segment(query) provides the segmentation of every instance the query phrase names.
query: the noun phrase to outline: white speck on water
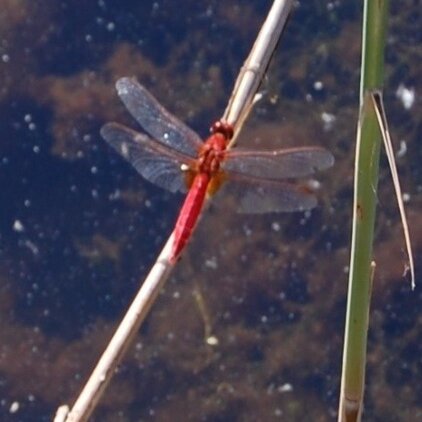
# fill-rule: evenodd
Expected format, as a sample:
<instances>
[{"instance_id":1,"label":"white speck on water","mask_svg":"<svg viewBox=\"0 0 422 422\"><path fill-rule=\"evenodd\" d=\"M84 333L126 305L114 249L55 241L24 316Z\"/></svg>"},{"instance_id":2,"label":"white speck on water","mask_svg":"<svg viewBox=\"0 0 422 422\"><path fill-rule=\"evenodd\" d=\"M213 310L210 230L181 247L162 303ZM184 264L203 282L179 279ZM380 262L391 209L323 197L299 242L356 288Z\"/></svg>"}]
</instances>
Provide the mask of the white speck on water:
<instances>
[{"instance_id":1,"label":"white speck on water","mask_svg":"<svg viewBox=\"0 0 422 422\"><path fill-rule=\"evenodd\" d=\"M346 275L347 274L349 273L349 266L344 266L343 271Z\"/></svg>"},{"instance_id":2,"label":"white speck on water","mask_svg":"<svg viewBox=\"0 0 422 422\"><path fill-rule=\"evenodd\" d=\"M85 37L86 42L92 42L93 38L91 34L86 34Z\"/></svg>"},{"instance_id":3,"label":"white speck on water","mask_svg":"<svg viewBox=\"0 0 422 422\"><path fill-rule=\"evenodd\" d=\"M312 190L316 191L321 189L321 182L315 179L311 179L306 182L306 183L308 187ZM310 212L309 210L305 212L310 216Z\"/></svg>"},{"instance_id":4,"label":"white speck on water","mask_svg":"<svg viewBox=\"0 0 422 422\"><path fill-rule=\"evenodd\" d=\"M321 118L323 123L323 127L325 131L330 131L333 127L336 120L336 119L335 115L326 112L322 112L324 113L321 113Z\"/></svg>"},{"instance_id":5,"label":"white speck on water","mask_svg":"<svg viewBox=\"0 0 422 422\"><path fill-rule=\"evenodd\" d=\"M22 232L26 229L25 228L23 224L20 220L15 220L13 226L13 230L17 232Z\"/></svg>"},{"instance_id":6,"label":"white speck on water","mask_svg":"<svg viewBox=\"0 0 422 422\"><path fill-rule=\"evenodd\" d=\"M280 393L291 392L293 391L293 387L292 384L288 383L286 383L278 387L278 389L277 389Z\"/></svg>"},{"instance_id":7,"label":"white speck on water","mask_svg":"<svg viewBox=\"0 0 422 422\"><path fill-rule=\"evenodd\" d=\"M32 131L36 129L36 127L35 123L31 122L31 124L30 122L28 126L29 130L30 130Z\"/></svg>"},{"instance_id":8,"label":"white speck on water","mask_svg":"<svg viewBox=\"0 0 422 422\"><path fill-rule=\"evenodd\" d=\"M207 8L205 12L205 16L208 17L208 18L213 16L214 12L212 7L210 6L208 7Z\"/></svg>"},{"instance_id":9,"label":"white speck on water","mask_svg":"<svg viewBox=\"0 0 422 422\"><path fill-rule=\"evenodd\" d=\"M283 414L282 410L278 408L277 407L274 411L274 416L279 417L281 417Z\"/></svg>"},{"instance_id":10,"label":"white speck on water","mask_svg":"<svg viewBox=\"0 0 422 422\"><path fill-rule=\"evenodd\" d=\"M119 189L116 189L115 191L109 194L109 200L112 201L117 200L121 197L121 193Z\"/></svg>"},{"instance_id":11,"label":"white speck on water","mask_svg":"<svg viewBox=\"0 0 422 422\"><path fill-rule=\"evenodd\" d=\"M4 63L8 63L10 60L10 56L7 54L3 54L2 56L2 60Z\"/></svg>"},{"instance_id":12,"label":"white speck on water","mask_svg":"<svg viewBox=\"0 0 422 422\"><path fill-rule=\"evenodd\" d=\"M405 193L405 191L402 195L403 202L407 203L410 202L411 198L411 195L409 193Z\"/></svg>"},{"instance_id":13,"label":"white speck on water","mask_svg":"<svg viewBox=\"0 0 422 422\"><path fill-rule=\"evenodd\" d=\"M179 299L180 297L180 293L179 291L175 291L173 294L173 298L175 299Z\"/></svg>"},{"instance_id":14,"label":"white speck on water","mask_svg":"<svg viewBox=\"0 0 422 422\"><path fill-rule=\"evenodd\" d=\"M92 166L91 169L91 173L93 174L97 174L98 172L98 168L96 166Z\"/></svg>"},{"instance_id":15,"label":"white speck on water","mask_svg":"<svg viewBox=\"0 0 422 422\"><path fill-rule=\"evenodd\" d=\"M205 267L212 269L214 269L214 270L218 268L218 264L217 260L215 256L205 260Z\"/></svg>"},{"instance_id":16,"label":"white speck on water","mask_svg":"<svg viewBox=\"0 0 422 422\"><path fill-rule=\"evenodd\" d=\"M37 154L40 152L40 147L38 145L34 145L33 148L33 152Z\"/></svg>"},{"instance_id":17,"label":"white speck on water","mask_svg":"<svg viewBox=\"0 0 422 422\"><path fill-rule=\"evenodd\" d=\"M144 201L144 204L146 208L151 208L152 204L151 200L147 199Z\"/></svg>"},{"instance_id":18,"label":"white speck on water","mask_svg":"<svg viewBox=\"0 0 422 422\"><path fill-rule=\"evenodd\" d=\"M243 229L244 233L247 237L250 237L252 235L252 231L247 225L243 225Z\"/></svg>"},{"instance_id":19,"label":"white speck on water","mask_svg":"<svg viewBox=\"0 0 422 422\"><path fill-rule=\"evenodd\" d=\"M31 240L27 239L24 244L33 254L34 255L38 255L39 253L39 249Z\"/></svg>"},{"instance_id":20,"label":"white speck on water","mask_svg":"<svg viewBox=\"0 0 422 422\"><path fill-rule=\"evenodd\" d=\"M323 89L323 83L320 81L315 81L313 85L314 89L317 91L319 91Z\"/></svg>"},{"instance_id":21,"label":"white speck on water","mask_svg":"<svg viewBox=\"0 0 422 422\"><path fill-rule=\"evenodd\" d=\"M399 158L403 157L407 152L407 145L406 141L402 140L400 142L400 147L396 154L396 157Z\"/></svg>"},{"instance_id":22,"label":"white speck on water","mask_svg":"<svg viewBox=\"0 0 422 422\"><path fill-rule=\"evenodd\" d=\"M115 24L113 22L109 22L106 27L107 30L109 31L113 31L115 28Z\"/></svg>"},{"instance_id":23,"label":"white speck on water","mask_svg":"<svg viewBox=\"0 0 422 422\"><path fill-rule=\"evenodd\" d=\"M210 336L206 339L206 343L211 346L215 346L219 344L219 341L217 337L212 335Z\"/></svg>"},{"instance_id":24,"label":"white speck on water","mask_svg":"<svg viewBox=\"0 0 422 422\"><path fill-rule=\"evenodd\" d=\"M404 84L400 84L398 88L397 87L396 95L401 101L403 105L403 106L406 110L410 109L413 105L415 100L415 90L413 87L409 88L407 88Z\"/></svg>"},{"instance_id":25,"label":"white speck on water","mask_svg":"<svg viewBox=\"0 0 422 422\"><path fill-rule=\"evenodd\" d=\"M272 230L276 232L279 232L281 228L280 224L277 222L273 222L271 225Z\"/></svg>"},{"instance_id":26,"label":"white speck on water","mask_svg":"<svg viewBox=\"0 0 422 422\"><path fill-rule=\"evenodd\" d=\"M30 123L32 121L32 117L31 114L27 114L24 116L24 120L26 123Z\"/></svg>"},{"instance_id":27,"label":"white speck on water","mask_svg":"<svg viewBox=\"0 0 422 422\"><path fill-rule=\"evenodd\" d=\"M9 412L13 414L14 413L16 413L19 409L20 405L19 402L16 401L12 403L9 409Z\"/></svg>"},{"instance_id":28,"label":"white speck on water","mask_svg":"<svg viewBox=\"0 0 422 422\"><path fill-rule=\"evenodd\" d=\"M28 199L27 198L24 202L24 206L28 208L31 206L31 201Z\"/></svg>"}]
</instances>

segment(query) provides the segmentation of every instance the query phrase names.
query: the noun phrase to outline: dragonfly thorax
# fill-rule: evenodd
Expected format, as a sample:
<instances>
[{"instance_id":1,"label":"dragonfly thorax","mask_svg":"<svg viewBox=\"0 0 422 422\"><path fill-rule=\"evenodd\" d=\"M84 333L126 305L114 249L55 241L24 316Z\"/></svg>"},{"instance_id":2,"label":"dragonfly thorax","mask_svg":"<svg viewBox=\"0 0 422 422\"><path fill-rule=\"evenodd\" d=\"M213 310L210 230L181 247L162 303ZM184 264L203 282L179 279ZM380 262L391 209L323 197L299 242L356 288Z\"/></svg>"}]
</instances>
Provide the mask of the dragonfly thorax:
<instances>
[{"instance_id":1,"label":"dragonfly thorax","mask_svg":"<svg viewBox=\"0 0 422 422\"><path fill-rule=\"evenodd\" d=\"M224 153L227 144L227 140L223 133L214 133L208 138L201 149L198 159L198 171L201 172L207 173L211 176L218 172L221 163L224 158Z\"/></svg>"}]
</instances>

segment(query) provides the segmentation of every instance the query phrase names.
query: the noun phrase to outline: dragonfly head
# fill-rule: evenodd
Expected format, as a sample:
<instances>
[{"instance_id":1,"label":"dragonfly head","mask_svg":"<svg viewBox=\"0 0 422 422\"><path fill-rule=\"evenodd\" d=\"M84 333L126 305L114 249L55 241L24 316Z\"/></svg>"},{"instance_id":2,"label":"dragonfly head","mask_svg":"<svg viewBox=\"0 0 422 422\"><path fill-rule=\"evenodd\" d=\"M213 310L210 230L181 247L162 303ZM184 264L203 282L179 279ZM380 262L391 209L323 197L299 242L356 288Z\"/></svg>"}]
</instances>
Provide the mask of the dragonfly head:
<instances>
[{"instance_id":1,"label":"dragonfly head","mask_svg":"<svg viewBox=\"0 0 422 422\"><path fill-rule=\"evenodd\" d=\"M223 135L225 137L226 141L228 141L233 137L234 131L233 126L230 124L224 121L220 120L218 120L211 126L210 131L213 134L219 133Z\"/></svg>"}]
</instances>

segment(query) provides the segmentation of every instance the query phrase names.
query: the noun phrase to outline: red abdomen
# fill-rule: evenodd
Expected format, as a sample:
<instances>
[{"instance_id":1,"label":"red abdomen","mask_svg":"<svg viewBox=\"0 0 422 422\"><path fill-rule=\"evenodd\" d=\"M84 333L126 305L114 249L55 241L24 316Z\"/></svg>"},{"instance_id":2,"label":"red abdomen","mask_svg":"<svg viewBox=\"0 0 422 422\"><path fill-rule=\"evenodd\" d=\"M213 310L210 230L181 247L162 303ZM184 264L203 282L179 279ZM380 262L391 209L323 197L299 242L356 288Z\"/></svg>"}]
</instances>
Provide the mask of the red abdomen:
<instances>
[{"instance_id":1,"label":"red abdomen","mask_svg":"<svg viewBox=\"0 0 422 422\"><path fill-rule=\"evenodd\" d=\"M175 262L190 238L195 227L202 208L210 179L210 176L206 173L198 173L195 177L187 195L175 225L174 234L174 242L170 260Z\"/></svg>"}]
</instances>

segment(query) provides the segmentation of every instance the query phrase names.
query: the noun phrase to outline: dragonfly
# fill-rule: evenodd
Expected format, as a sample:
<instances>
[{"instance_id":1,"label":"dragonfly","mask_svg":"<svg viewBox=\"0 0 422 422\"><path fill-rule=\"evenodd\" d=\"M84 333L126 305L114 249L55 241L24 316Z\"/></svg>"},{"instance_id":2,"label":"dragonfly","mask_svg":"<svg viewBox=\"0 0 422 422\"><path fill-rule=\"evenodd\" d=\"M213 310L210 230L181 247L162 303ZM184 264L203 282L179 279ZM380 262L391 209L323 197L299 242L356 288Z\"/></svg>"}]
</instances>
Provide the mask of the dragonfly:
<instances>
[{"instance_id":1,"label":"dragonfly","mask_svg":"<svg viewBox=\"0 0 422 422\"><path fill-rule=\"evenodd\" d=\"M334 164L333 154L321 147L312 146L263 151L227 147L234 134L233 126L221 119L212 124L209 135L203 142L199 135L164 108L154 96L134 78L124 77L117 81L116 88L120 98L128 110L146 133L142 133L115 122L106 123L101 129L101 136L134 167L146 180L169 191L187 193L175 225L173 242L169 260L174 264L185 248L192 235L206 200L220 191L226 191L233 196L237 211L243 213L256 213L302 211L312 209L317 203L314 193L305 183L301 184L293 183L290 179L309 176L320 170L328 168Z\"/></svg>"}]
</instances>

